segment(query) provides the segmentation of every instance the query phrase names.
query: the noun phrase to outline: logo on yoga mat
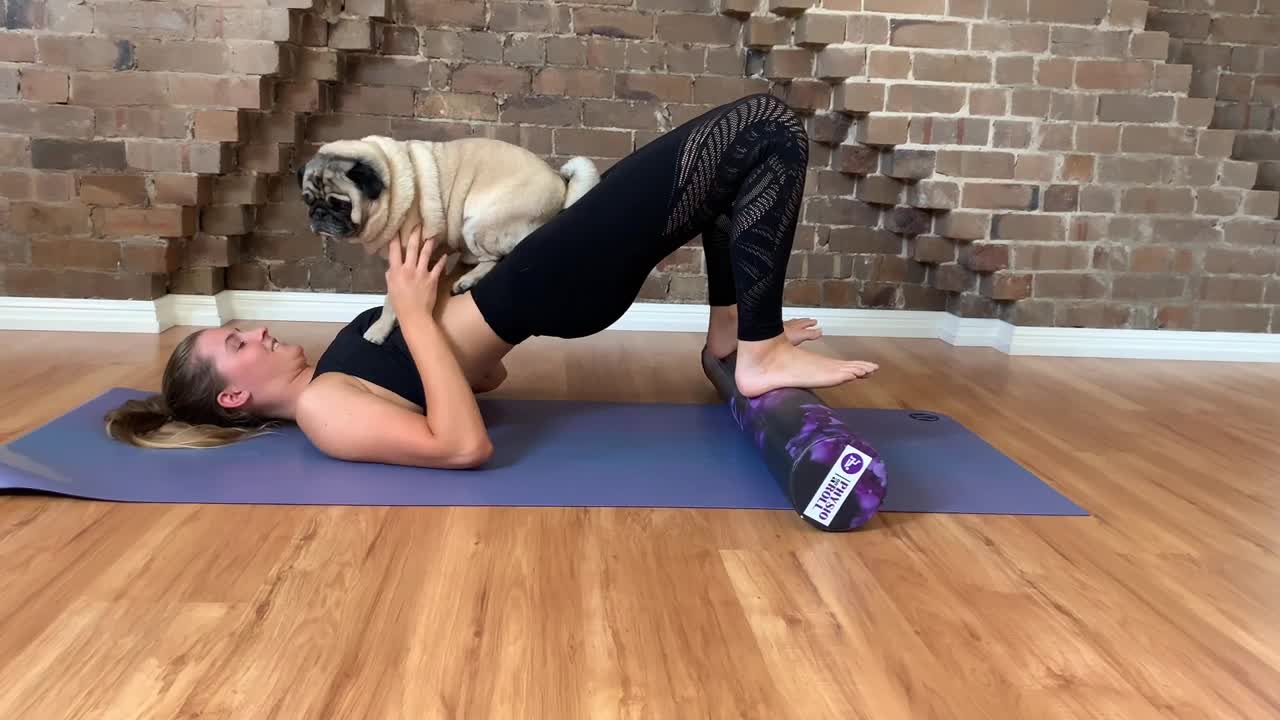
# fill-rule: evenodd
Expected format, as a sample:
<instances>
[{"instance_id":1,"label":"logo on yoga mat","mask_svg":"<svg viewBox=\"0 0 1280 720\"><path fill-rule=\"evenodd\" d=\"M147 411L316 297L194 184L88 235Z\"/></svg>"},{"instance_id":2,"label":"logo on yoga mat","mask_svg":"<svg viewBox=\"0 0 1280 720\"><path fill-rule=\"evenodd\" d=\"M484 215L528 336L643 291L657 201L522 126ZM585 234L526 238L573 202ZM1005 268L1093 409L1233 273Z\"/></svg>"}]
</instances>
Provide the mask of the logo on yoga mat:
<instances>
[{"instance_id":1,"label":"logo on yoga mat","mask_svg":"<svg viewBox=\"0 0 1280 720\"><path fill-rule=\"evenodd\" d=\"M907 415L912 419L927 422L935 422L940 419L938 416L930 413L922 412L914 412Z\"/></svg>"}]
</instances>

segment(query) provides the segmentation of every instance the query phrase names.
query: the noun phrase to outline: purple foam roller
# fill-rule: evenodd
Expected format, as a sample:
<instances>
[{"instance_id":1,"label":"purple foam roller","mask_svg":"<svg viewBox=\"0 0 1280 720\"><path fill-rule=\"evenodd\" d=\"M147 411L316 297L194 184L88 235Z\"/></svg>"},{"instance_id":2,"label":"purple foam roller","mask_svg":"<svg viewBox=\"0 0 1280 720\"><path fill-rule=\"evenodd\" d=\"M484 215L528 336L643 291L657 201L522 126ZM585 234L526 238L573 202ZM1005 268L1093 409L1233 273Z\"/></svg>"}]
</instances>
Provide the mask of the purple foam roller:
<instances>
[{"instance_id":1,"label":"purple foam roller","mask_svg":"<svg viewBox=\"0 0 1280 720\"><path fill-rule=\"evenodd\" d=\"M870 520L883 502L887 487L886 469L882 458L871 445L855 433L812 391L802 388L780 388L753 398L745 398L738 392L734 376L736 354L719 361L704 347L701 357L704 371L721 396L729 405L735 421L761 455L765 465L787 495L794 510L809 524L823 531L840 532L856 529Z\"/></svg>"}]
</instances>

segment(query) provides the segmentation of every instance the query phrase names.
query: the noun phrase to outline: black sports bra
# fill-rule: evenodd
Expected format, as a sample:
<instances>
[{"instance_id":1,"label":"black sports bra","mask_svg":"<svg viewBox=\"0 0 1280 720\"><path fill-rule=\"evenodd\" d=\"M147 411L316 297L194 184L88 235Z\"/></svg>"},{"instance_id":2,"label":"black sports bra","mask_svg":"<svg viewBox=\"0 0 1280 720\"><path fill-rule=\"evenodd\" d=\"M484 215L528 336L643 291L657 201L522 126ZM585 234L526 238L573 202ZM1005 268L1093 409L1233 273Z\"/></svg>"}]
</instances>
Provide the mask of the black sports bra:
<instances>
[{"instance_id":1,"label":"black sports bra","mask_svg":"<svg viewBox=\"0 0 1280 720\"><path fill-rule=\"evenodd\" d=\"M317 361L312 379L326 372L338 372L357 377L387 389L425 408L425 394L417 368L397 323L382 345L371 343L363 338L363 334L381 315L382 307L378 306L362 312L341 329Z\"/></svg>"}]
</instances>

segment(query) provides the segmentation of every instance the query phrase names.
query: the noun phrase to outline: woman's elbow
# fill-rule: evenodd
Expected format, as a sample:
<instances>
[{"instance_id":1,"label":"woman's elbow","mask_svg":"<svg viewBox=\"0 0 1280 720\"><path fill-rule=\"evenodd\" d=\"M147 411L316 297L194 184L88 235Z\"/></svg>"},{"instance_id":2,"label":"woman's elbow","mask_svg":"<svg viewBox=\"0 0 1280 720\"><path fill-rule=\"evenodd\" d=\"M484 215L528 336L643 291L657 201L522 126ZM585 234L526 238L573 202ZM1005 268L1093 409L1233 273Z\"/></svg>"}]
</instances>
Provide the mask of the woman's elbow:
<instances>
[{"instance_id":1,"label":"woman's elbow","mask_svg":"<svg viewBox=\"0 0 1280 720\"><path fill-rule=\"evenodd\" d=\"M494 453L494 448L492 443L487 437L459 451L454 460L458 468L467 469L476 468L485 464L491 459Z\"/></svg>"}]
</instances>

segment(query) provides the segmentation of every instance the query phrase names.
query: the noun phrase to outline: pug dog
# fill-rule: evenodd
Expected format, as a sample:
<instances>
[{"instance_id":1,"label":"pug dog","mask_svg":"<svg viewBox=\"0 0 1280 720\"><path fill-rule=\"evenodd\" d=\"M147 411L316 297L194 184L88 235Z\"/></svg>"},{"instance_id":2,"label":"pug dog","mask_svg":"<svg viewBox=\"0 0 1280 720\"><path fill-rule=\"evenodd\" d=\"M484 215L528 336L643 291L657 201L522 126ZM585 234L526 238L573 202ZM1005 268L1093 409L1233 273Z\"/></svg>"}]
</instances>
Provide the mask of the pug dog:
<instances>
[{"instance_id":1,"label":"pug dog","mask_svg":"<svg viewBox=\"0 0 1280 720\"><path fill-rule=\"evenodd\" d=\"M390 239L420 223L424 238L433 238L440 250L453 256L448 260L473 266L450 287L451 294L464 294L529 234L579 199L599 182L599 171L588 157L573 157L556 170L528 149L504 141L477 137L438 142L372 136L326 143L297 172L298 185L308 209L311 232L327 237L359 243L366 253L387 257ZM397 322L388 299L379 318L363 335L366 340L381 345Z\"/></svg>"}]
</instances>

